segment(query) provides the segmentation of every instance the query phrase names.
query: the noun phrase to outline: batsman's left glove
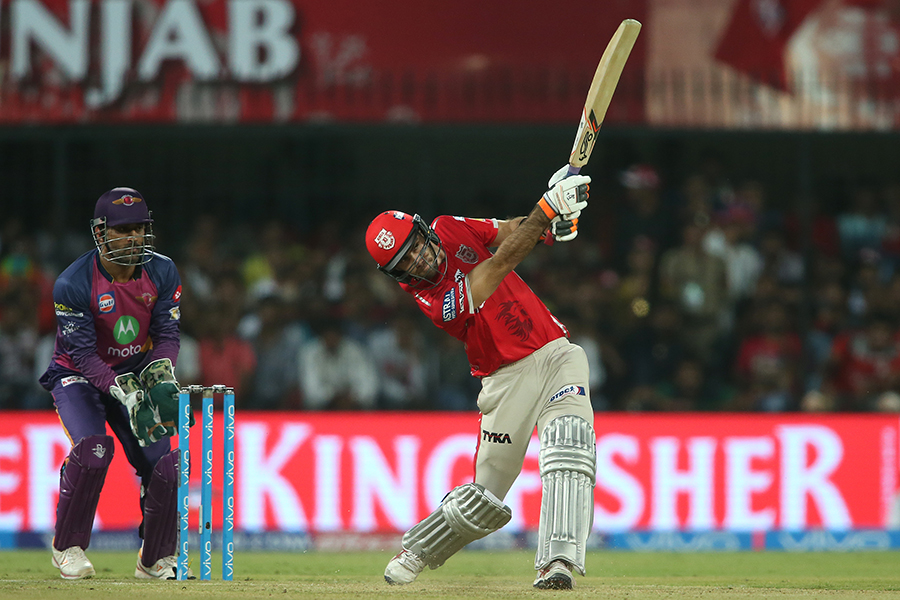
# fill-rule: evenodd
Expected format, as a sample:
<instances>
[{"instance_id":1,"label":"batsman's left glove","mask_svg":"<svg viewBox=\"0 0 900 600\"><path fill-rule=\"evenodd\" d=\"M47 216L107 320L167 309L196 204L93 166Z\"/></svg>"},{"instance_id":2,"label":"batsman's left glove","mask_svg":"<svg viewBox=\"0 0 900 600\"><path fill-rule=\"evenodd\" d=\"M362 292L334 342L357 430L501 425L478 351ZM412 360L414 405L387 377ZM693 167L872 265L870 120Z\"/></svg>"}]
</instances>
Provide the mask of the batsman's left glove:
<instances>
[{"instance_id":1,"label":"batsman's left glove","mask_svg":"<svg viewBox=\"0 0 900 600\"><path fill-rule=\"evenodd\" d=\"M543 195L538 204L548 218L552 220L556 216L566 217L580 211L586 207L588 202L590 177L577 175L564 178L557 183Z\"/></svg>"}]
</instances>

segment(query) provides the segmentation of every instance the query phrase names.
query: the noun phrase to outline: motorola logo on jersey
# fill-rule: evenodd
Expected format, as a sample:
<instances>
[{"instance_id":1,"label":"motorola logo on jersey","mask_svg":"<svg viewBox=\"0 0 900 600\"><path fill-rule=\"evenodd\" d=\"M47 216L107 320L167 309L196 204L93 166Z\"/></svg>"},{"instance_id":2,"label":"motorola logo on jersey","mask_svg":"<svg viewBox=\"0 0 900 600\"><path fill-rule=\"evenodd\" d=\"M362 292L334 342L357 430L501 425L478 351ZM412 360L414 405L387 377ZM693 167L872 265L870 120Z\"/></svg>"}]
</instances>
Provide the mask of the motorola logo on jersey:
<instances>
[{"instance_id":1,"label":"motorola logo on jersey","mask_svg":"<svg viewBox=\"0 0 900 600\"><path fill-rule=\"evenodd\" d=\"M135 355L141 352L141 346L136 344L130 346L126 346L122 348L116 348L110 347L106 350L108 355L122 358L127 358Z\"/></svg>"},{"instance_id":2,"label":"motorola logo on jersey","mask_svg":"<svg viewBox=\"0 0 900 600\"><path fill-rule=\"evenodd\" d=\"M115 311L115 295L114 290L97 295L97 300L99 312L105 314L111 313Z\"/></svg>"},{"instance_id":3,"label":"motorola logo on jersey","mask_svg":"<svg viewBox=\"0 0 900 600\"><path fill-rule=\"evenodd\" d=\"M137 337L140 330L140 325L136 318L128 315L124 315L117 320L113 329L113 334L116 342L122 345L126 345L134 341Z\"/></svg>"},{"instance_id":4,"label":"motorola logo on jersey","mask_svg":"<svg viewBox=\"0 0 900 600\"><path fill-rule=\"evenodd\" d=\"M482 440L493 443L506 444L512 444L511 438L508 433L498 433L490 432L486 430L482 430Z\"/></svg>"}]
</instances>

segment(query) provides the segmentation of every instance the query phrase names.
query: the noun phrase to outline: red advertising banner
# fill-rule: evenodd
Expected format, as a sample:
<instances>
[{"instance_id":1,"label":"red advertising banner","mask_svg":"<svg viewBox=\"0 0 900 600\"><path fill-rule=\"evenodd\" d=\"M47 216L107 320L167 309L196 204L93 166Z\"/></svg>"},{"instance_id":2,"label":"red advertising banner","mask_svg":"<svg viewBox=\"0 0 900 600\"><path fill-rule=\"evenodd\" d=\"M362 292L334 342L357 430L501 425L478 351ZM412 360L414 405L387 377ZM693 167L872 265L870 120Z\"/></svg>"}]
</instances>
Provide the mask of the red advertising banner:
<instances>
[{"instance_id":1,"label":"red advertising banner","mask_svg":"<svg viewBox=\"0 0 900 600\"><path fill-rule=\"evenodd\" d=\"M394 0L387 2L275 0L0 0L0 123L181 122L394 121L577 121L591 78L605 46L623 18L645 18L646 0L611 0L597 3L556 0L425 2ZM609 121L642 120L641 101L614 104L607 117ZM644 49L639 41L624 80L640 85Z\"/></svg>"},{"instance_id":2,"label":"red advertising banner","mask_svg":"<svg viewBox=\"0 0 900 600\"><path fill-rule=\"evenodd\" d=\"M596 532L650 531L760 531L822 529L836 530L897 527L899 418L895 415L630 414L600 413L596 415L598 463L594 528ZM236 434L236 528L246 532L402 532L433 510L451 487L473 480L473 453L479 438L477 413L239 413ZM59 468L70 445L53 413L12 413L0 420L0 531L48 531L54 524ZM99 502L97 527L109 530L132 528L139 522L138 482L119 447ZM505 499L514 512L510 530L536 530L539 514L541 484L537 461L539 443L536 435L531 441L521 475ZM213 517L218 531L221 520L221 421L216 422ZM199 464L193 465L192 507L199 502ZM194 435L195 457L199 456L199 433Z\"/></svg>"}]
</instances>

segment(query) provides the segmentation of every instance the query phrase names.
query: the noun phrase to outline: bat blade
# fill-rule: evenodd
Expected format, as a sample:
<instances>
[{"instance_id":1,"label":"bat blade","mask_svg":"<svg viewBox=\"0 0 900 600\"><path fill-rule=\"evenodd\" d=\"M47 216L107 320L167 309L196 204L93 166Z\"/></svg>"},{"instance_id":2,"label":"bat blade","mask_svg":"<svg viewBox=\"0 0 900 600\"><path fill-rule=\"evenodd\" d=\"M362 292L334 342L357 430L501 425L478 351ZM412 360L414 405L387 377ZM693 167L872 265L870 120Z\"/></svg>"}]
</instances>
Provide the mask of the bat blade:
<instances>
[{"instance_id":1,"label":"bat blade","mask_svg":"<svg viewBox=\"0 0 900 600\"><path fill-rule=\"evenodd\" d=\"M603 121L622 72L641 29L641 23L632 19L625 19L620 25L608 44L600 60L589 90L569 160L569 173L578 173L588 161L595 144L597 134Z\"/></svg>"}]
</instances>

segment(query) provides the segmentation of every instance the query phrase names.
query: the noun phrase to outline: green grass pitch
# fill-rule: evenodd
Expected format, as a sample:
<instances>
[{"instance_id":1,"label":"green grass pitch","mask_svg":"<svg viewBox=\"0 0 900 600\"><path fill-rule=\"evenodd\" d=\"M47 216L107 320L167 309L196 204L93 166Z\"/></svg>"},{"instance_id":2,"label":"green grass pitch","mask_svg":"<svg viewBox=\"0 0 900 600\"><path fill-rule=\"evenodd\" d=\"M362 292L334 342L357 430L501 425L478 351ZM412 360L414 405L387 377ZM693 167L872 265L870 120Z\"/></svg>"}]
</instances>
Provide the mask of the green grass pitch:
<instances>
[{"instance_id":1,"label":"green grass pitch","mask_svg":"<svg viewBox=\"0 0 900 600\"><path fill-rule=\"evenodd\" d=\"M387 586L381 575L393 552L236 553L235 581L147 582L132 578L136 553L88 552L98 574L94 579L64 582L51 565L48 551L0 551L0 598L90 600L111 598L210 599L293 598L335 600L351 599L410 598L417 600L478 600L552 597L631 600L696 598L706 600L721 598L833 599L900 598L900 552L806 553L760 552L710 553L643 553L600 551L588 555L588 577L579 577L573 592L533 590L533 553L526 551L462 551L436 571L426 570L413 585L399 587ZM221 558L214 555L213 576L220 577Z\"/></svg>"}]
</instances>

